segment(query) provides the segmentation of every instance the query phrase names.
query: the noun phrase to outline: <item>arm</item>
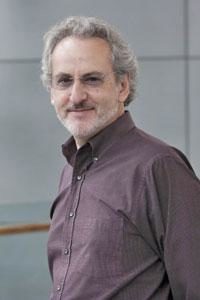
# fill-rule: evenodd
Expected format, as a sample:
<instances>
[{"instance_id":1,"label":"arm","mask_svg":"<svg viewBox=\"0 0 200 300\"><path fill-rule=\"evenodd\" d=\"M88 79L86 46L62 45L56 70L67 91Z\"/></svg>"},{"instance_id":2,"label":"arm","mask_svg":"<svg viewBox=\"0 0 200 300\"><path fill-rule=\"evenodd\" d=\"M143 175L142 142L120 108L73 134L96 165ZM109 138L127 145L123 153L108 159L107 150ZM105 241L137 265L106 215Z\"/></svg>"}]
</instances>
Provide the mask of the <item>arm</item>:
<instances>
[{"instance_id":1,"label":"arm","mask_svg":"<svg viewBox=\"0 0 200 300\"><path fill-rule=\"evenodd\" d=\"M200 299L200 260L199 256L200 252L200 182L192 171L180 160L169 157L165 157L156 160L147 173L146 182L146 195L148 195L148 206L150 210L149 216L150 216L152 230L154 233L155 239L162 255L161 255L165 266L174 300L193 300Z\"/></svg>"}]
</instances>

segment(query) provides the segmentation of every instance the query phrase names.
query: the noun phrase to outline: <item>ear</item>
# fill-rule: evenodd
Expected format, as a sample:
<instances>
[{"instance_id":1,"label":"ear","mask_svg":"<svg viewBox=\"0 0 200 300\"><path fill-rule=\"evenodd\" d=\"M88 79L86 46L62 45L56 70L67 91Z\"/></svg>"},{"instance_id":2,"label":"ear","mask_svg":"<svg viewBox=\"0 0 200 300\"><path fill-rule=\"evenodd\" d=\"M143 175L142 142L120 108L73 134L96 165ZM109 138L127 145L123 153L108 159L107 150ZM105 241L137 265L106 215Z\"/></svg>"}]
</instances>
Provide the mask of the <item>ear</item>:
<instances>
[{"instance_id":1,"label":"ear","mask_svg":"<svg viewBox=\"0 0 200 300\"><path fill-rule=\"evenodd\" d=\"M128 96L130 92L130 87L129 78L128 74L125 74L119 81L119 102L124 103Z\"/></svg>"}]
</instances>

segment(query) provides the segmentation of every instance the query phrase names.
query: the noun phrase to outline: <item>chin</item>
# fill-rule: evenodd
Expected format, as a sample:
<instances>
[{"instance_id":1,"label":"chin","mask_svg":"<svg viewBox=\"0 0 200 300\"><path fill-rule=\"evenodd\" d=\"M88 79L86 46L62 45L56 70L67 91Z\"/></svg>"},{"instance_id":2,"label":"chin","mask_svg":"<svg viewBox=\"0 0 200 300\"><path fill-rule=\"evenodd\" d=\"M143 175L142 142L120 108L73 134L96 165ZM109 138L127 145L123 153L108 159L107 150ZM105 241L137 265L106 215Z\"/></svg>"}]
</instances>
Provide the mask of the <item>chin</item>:
<instances>
[{"instance_id":1,"label":"chin","mask_svg":"<svg viewBox=\"0 0 200 300\"><path fill-rule=\"evenodd\" d=\"M64 119L66 120L62 120L61 122L64 126L70 133L72 135L75 137L80 138L87 139L87 137L90 137L96 134L96 130L94 125L90 123L89 125L88 122L71 121Z\"/></svg>"},{"instance_id":2,"label":"chin","mask_svg":"<svg viewBox=\"0 0 200 300\"><path fill-rule=\"evenodd\" d=\"M111 123L111 116L112 115L108 116L105 114L104 116L100 117L89 118L85 120L77 120L69 118L70 117L64 118L59 118L59 119L64 126L70 133L73 136L82 139L87 139L92 137L102 130L103 128L107 126L107 124Z\"/></svg>"},{"instance_id":3,"label":"chin","mask_svg":"<svg viewBox=\"0 0 200 300\"><path fill-rule=\"evenodd\" d=\"M75 137L81 139L87 140L91 137L95 135L97 133L95 129L94 131L94 128L86 128L88 129L82 128L68 128L68 131Z\"/></svg>"}]
</instances>

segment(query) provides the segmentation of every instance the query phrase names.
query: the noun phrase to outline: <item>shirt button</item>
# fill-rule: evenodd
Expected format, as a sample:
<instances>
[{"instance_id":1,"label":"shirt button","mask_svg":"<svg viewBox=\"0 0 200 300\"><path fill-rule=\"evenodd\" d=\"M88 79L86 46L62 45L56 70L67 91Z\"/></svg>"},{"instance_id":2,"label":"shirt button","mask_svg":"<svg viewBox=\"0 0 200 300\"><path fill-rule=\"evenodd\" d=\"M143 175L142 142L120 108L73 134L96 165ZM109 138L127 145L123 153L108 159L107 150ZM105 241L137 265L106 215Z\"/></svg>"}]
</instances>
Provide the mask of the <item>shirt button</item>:
<instances>
[{"instance_id":1,"label":"shirt button","mask_svg":"<svg viewBox=\"0 0 200 300\"><path fill-rule=\"evenodd\" d=\"M70 212L69 216L72 217L74 216L74 212Z\"/></svg>"},{"instance_id":2,"label":"shirt button","mask_svg":"<svg viewBox=\"0 0 200 300\"><path fill-rule=\"evenodd\" d=\"M60 291L61 290L61 286L59 284L57 287L57 291Z\"/></svg>"},{"instance_id":3,"label":"shirt button","mask_svg":"<svg viewBox=\"0 0 200 300\"><path fill-rule=\"evenodd\" d=\"M80 181L82 178L81 174L80 176L79 174L77 177L77 181L78 179Z\"/></svg>"},{"instance_id":4,"label":"shirt button","mask_svg":"<svg viewBox=\"0 0 200 300\"><path fill-rule=\"evenodd\" d=\"M69 253L69 249L65 249L64 252L65 255L68 255Z\"/></svg>"},{"instance_id":5,"label":"shirt button","mask_svg":"<svg viewBox=\"0 0 200 300\"><path fill-rule=\"evenodd\" d=\"M98 161L98 157L94 157L93 159L94 161Z\"/></svg>"}]
</instances>

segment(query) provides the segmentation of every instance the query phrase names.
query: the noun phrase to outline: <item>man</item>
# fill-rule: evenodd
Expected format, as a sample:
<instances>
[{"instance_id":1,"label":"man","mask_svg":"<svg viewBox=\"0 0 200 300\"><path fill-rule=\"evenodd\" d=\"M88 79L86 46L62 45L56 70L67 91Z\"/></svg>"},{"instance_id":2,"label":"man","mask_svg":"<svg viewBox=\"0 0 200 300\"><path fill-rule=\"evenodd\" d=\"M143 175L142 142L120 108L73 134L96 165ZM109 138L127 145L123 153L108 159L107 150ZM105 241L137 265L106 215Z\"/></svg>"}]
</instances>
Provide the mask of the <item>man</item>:
<instances>
[{"instance_id":1,"label":"man","mask_svg":"<svg viewBox=\"0 0 200 300\"><path fill-rule=\"evenodd\" d=\"M61 176L58 195L51 208L51 224L48 243L49 267L53 282L51 300L106 300L110 299L123 300L171 299L182 300L186 299L191 300L200 299L200 183L187 160L181 152L150 136L137 128L125 108L134 98L137 69L136 59L119 34L109 25L98 19L82 17L70 17L54 27L46 34L42 64L43 82L50 92L52 104L60 121L68 129L72 136L63 146L63 153L67 161Z\"/></svg>"}]
</instances>

